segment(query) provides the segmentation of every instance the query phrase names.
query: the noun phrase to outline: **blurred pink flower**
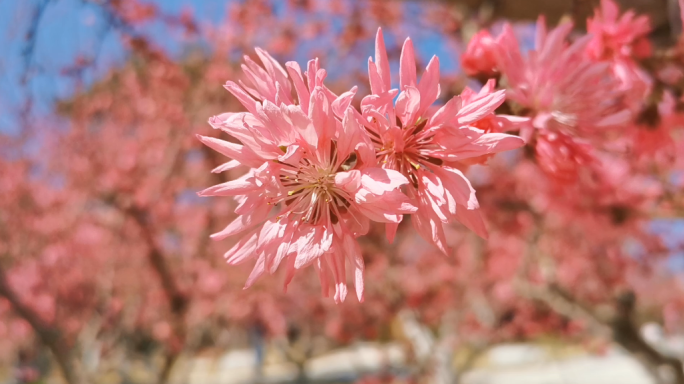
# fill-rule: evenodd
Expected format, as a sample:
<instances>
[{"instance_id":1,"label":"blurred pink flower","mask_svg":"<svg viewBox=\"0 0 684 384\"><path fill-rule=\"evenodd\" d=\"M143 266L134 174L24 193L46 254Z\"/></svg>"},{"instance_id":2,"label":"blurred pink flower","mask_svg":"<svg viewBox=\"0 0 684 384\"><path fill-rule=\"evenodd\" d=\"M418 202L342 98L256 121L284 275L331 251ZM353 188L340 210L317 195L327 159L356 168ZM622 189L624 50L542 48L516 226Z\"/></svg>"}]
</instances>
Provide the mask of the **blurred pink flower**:
<instances>
[{"instance_id":1,"label":"blurred pink flower","mask_svg":"<svg viewBox=\"0 0 684 384\"><path fill-rule=\"evenodd\" d=\"M463 173L455 167L458 162L480 156L517 148L525 144L519 137L498 133L488 133L473 126L480 120L491 115L506 97L503 90L478 97L466 104L457 96L435 111L430 108L440 95L439 76L439 60L436 56L431 59L420 81L417 80L414 49L410 39L406 40L402 50L400 68L400 92L395 104L393 100L398 91L390 87L391 82L388 61L382 31L377 32L375 62L369 58L369 75L372 94L363 99L361 105L363 116L361 121L369 135L379 161L384 168L398 170L411 181L406 188L408 195L419 208L412 221L414 228L426 239L447 253L447 248L442 224L459 221L483 237L488 236L480 214L475 191ZM398 225L394 223L386 226L388 239L393 240Z\"/></svg>"},{"instance_id":2,"label":"blurred pink flower","mask_svg":"<svg viewBox=\"0 0 684 384\"><path fill-rule=\"evenodd\" d=\"M587 45L591 42L591 36L585 36L570 44L566 40L572 28L572 23L565 23L547 33L544 17L540 17L537 23L535 48L524 57L510 25L505 25L502 34L498 39L497 56L508 92L508 99L517 104L520 113L531 117L531 121L520 129L521 136L536 147L537 161L546 172L563 180L572 180L581 166L590 162L594 145L600 142L610 128L624 127L632 116L633 107L625 103L626 99L641 100L641 94L631 99L623 88L624 83L615 75L611 63L592 61L585 53Z\"/></svg>"},{"instance_id":3,"label":"blurred pink flower","mask_svg":"<svg viewBox=\"0 0 684 384\"><path fill-rule=\"evenodd\" d=\"M585 56L584 51L591 38L586 36L569 45L566 40L572 28L572 23L564 23L547 34L544 17L540 17L537 26L535 50L529 52L527 57L523 57L517 40L510 25L506 24L501 35L498 39L497 53L498 61L508 89L507 96L534 116L532 127L539 129L558 129L574 133L590 133L596 129L623 124L629 120L630 114L620 103L621 94L615 91L619 86L611 71L609 64L593 62ZM532 132L526 132L526 137Z\"/></svg>"},{"instance_id":4,"label":"blurred pink flower","mask_svg":"<svg viewBox=\"0 0 684 384\"><path fill-rule=\"evenodd\" d=\"M634 153L639 157L650 157L663 164L671 164L677 157L675 141L672 134L677 129L684 127L684 117L676 111L676 107L677 101L670 91L664 91L661 102L646 109L642 113L635 128L633 141L634 145Z\"/></svg>"},{"instance_id":5,"label":"blurred pink flower","mask_svg":"<svg viewBox=\"0 0 684 384\"><path fill-rule=\"evenodd\" d=\"M594 17L587 20L587 29L592 38L587 47L588 54L595 60L603 60L618 57L632 59L641 59L651 55L652 49L648 36L651 31L650 21L646 15L636 16L635 12L630 10L620 16L619 7L613 0L602 0L600 8L596 9Z\"/></svg>"},{"instance_id":6,"label":"blurred pink flower","mask_svg":"<svg viewBox=\"0 0 684 384\"><path fill-rule=\"evenodd\" d=\"M241 216L211 238L220 239L246 232L239 241L225 256L229 264L237 264L256 257L256 264L244 288L251 286L265 271L273 273L284 259L287 266L286 287L296 270L311 264L318 270L325 297L331 282L335 285L335 302L344 301L346 294L345 260L354 266L356 291L359 300L363 300L363 261L360 248L355 239L368 231L369 220L398 224L404 215L416 210L399 188L409 182L399 172L377 168L372 148L349 106L354 90L337 97L321 85L326 72L319 68L316 60L311 60L306 85L296 62L287 64L298 98L298 106L279 94L287 80L278 69L275 76L251 66L252 84L260 90L249 91L254 97L264 97L257 102L238 84L229 81L225 87L240 100L248 112L223 114L209 119L210 124L239 140L241 144L200 136L202 143L233 159L213 171L218 172L244 165L251 168L243 177L201 191L200 196L233 196L239 204L235 212Z\"/></svg>"},{"instance_id":7,"label":"blurred pink flower","mask_svg":"<svg viewBox=\"0 0 684 384\"><path fill-rule=\"evenodd\" d=\"M461 64L464 71L468 76L494 77L499 73L496 60L496 51L495 41L487 30L482 30L473 36L468 45L465 52L461 55Z\"/></svg>"},{"instance_id":8,"label":"blurred pink flower","mask_svg":"<svg viewBox=\"0 0 684 384\"><path fill-rule=\"evenodd\" d=\"M636 112L641 108L643 100L650 94L652 87L652 80L648 74L638 66L637 61L651 56L653 50L648 37L652 29L648 17L644 15L639 16L633 11L629 11L621 15L617 4L612 0L601 0L601 7L596 9L594 18L588 19L587 28L591 37L586 51L591 60L606 62L610 64L614 74L621 84L616 90L625 94L625 103L631 110Z\"/></svg>"},{"instance_id":9,"label":"blurred pink flower","mask_svg":"<svg viewBox=\"0 0 684 384\"><path fill-rule=\"evenodd\" d=\"M550 174L555 175L559 180L570 182L575 181L576 171L578 166L585 166L594 162L594 158L592 154L593 148L590 144L579 139L571 137L561 132L542 131L537 137L535 148L536 158L541 169Z\"/></svg>"}]
</instances>

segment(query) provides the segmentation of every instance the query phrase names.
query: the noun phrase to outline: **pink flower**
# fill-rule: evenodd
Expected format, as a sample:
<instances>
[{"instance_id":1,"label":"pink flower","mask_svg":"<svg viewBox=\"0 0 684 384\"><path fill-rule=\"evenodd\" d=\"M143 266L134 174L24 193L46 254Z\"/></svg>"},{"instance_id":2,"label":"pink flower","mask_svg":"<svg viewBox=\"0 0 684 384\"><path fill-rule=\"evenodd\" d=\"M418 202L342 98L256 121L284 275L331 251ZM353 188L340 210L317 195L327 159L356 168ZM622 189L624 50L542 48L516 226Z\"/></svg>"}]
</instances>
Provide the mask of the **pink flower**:
<instances>
[{"instance_id":1,"label":"pink flower","mask_svg":"<svg viewBox=\"0 0 684 384\"><path fill-rule=\"evenodd\" d=\"M391 88L389 65L381 29L377 33L375 62L369 58L369 75L372 94L364 98L361 104L363 115L361 120L375 149L376 155L383 168L401 172L410 182L406 187L407 194L419 208L412 221L415 229L425 238L446 253L447 249L442 224L459 221L483 237L487 236L473 187L463 173L453 165L471 158L521 147L524 143L519 137L498 133L486 133L473 125L490 115L505 100L504 90L474 98L465 104L460 97L454 97L436 111L430 108L440 95L439 77L439 61L436 56L430 61L420 81L417 80L414 51L410 38L405 41L401 55L400 72L400 91L395 105L392 101L398 90ZM388 239L392 240L398 224L393 223L386 226Z\"/></svg>"},{"instance_id":2,"label":"pink flower","mask_svg":"<svg viewBox=\"0 0 684 384\"><path fill-rule=\"evenodd\" d=\"M602 0L600 9L596 9L594 18L588 20L587 26L591 39L585 51L592 60L605 62L610 64L614 75L622 84L616 89L625 95L625 103L632 111L636 112L641 108L643 100L650 94L653 82L648 73L640 68L636 61L651 56L652 48L648 36L652 30L647 16L636 16L635 11L628 11L620 16L619 8L613 0Z\"/></svg>"},{"instance_id":3,"label":"pink flower","mask_svg":"<svg viewBox=\"0 0 684 384\"><path fill-rule=\"evenodd\" d=\"M502 34L498 39L497 58L508 89L507 97L534 116L533 127L539 129L558 129L574 133L590 133L600 128L619 125L628 121L631 115L619 102L621 94L614 91L619 85L607 63L597 63L588 59L584 54L585 47L590 42L591 36L586 36L569 45L565 40L572 29L572 23L564 23L547 34L544 18L540 17L537 26L535 50L530 51L525 58L520 51L519 44L510 25L505 25Z\"/></svg>"},{"instance_id":4,"label":"pink flower","mask_svg":"<svg viewBox=\"0 0 684 384\"><path fill-rule=\"evenodd\" d=\"M592 146L601 142L608 128L620 127L629 122L632 113L624 102L625 94L621 89L621 81L615 76L610 63L592 61L584 53L591 36L586 36L570 44L565 41L572 28L572 23L564 23L547 34L543 17L539 18L537 25L535 50L529 52L526 57L522 55L516 38L510 25L505 25L503 33L498 39L497 56L508 92L508 97L520 114L525 114L531 118L530 122L521 129L521 136L536 147L537 161L546 172L565 180L574 178L574 173L591 158Z\"/></svg>"},{"instance_id":5,"label":"pink flower","mask_svg":"<svg viewBox=\"0 0 684 384\"><path fill-rule=\"evenodd\" d=\"M641 59L651 55L652 49L648 36L652 30L647 15L637 16L634 11L628 11L620 16L618 5L612 0L602 0L600 9L596 9L595 16L587 21L587 31L592 36L587 48L588 55L596 60L608 60L616 57L627 59Z\"/></svg>"},{"instance_id":6,"label":"pink flower","mask_svg":"<svg viewBox=\"0 0 684 384\"><path fill-rule=\"evenodd\" d=\"M468 76L481 76L486 78L493 77L498 74L495 49L496 51L495 41L487 30L481 30L471 39L465 51L461 57L461 64L464 71Z\"/></svg>"},{"instance_id":7,"label":"pink flower","mask_svg":"<svg viewBox=\"0 0 684 384\"><path fill-rule=\"evenodd\" d=\"M636 156L646 158L652 158L663 164L671 164L677 158L675 141L672 134L675 129L680 128L684 126L684 119L676 110L676 100L670 91L665 91L662 96L662 100L656 105L652 105L644 109L637 120L634 132L634 136L632 140L634 144L633 149Z\"/></svg>"},{"instance_id":8,"label":"pink flower","mask_svg":"<svg viewBox=\"0 0 684 384\"><path fill-rule=\"evenodd\" d=\"M546 172L555 176L559 181L572 182L576 180L578 167L594 164L593 147L588 143L576 138L573 138L561 132L541 131L536 138L536 143L535 148L536 158L540 168Z\"/></svg>"},{"instance_id":9,"label":"pink flower","mask_svg":"<svg viewBox=\"0 0 684 384\"><path fill-rule=\"evenodd\" d=\"M354 90L337 97L321 85L326 72L318 67L317 61L311 60L305 81L296 63L287 63L288 71L297 94L297 103L280 95L280 91L287 88L280 83L289 81L278 69L275 76L251 66L252 80L252 95L262 99L257 102L243 87L230 81L224 86L240 100L248 112L223 114L209 119L210 124L239 140L240 144L202 136L198 138L206 145L232 159L213 171L218 172L244 165L250 168L244 176L209 188L199 193L203 196L232 196L239 204L235 211L240 216L212 238L219 240L242 233L240 241L225 254L228 263L237 264L256 257L256 264L246 283L245 289L267 271L272 274L283 261L287 267L286 288L297 269L313 264L320 275L324 296L328 296L329 284L335 284L335 301L344 301L347 291L344 265L349 261L355 271L356 294L363 301L363 259L356 238L367 232L370 220L388 223L399 223L403 214L413 213L416 209L399 189L409 181L398 172L375 167L376 161L370 144L357 122L349 105Z\"/></svg>"}]
</instances>

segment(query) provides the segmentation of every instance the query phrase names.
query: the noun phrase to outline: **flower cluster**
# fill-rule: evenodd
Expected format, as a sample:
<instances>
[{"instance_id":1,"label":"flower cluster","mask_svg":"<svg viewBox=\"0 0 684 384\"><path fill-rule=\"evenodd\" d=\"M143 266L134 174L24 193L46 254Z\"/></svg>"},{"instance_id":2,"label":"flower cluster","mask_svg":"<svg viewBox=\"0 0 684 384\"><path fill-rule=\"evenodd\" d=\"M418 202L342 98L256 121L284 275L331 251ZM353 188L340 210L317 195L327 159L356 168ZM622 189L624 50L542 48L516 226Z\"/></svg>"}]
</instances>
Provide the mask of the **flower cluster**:
<instances>
[{"instance_id":1,"label":"flower cluster","mask_svg":"<svg viewBox=\"0 0 684 384\"><path fill-rule=\"evenodd\" d=\"M589 34L576 38L572 38L573 23L566 22L551 30L547 30L545 18L541 16L537 23L533 50L523 52L512 25L506 23L498 36L493 37L485 30L478 33L470 42L462 57L462 65L467 74L479 79L484 75L495 75L499 77L499 85L507 90L507 108L520 117L528 117L527 121L519 120L514 124L499 126L505 131L517 131L533 150L537 164L546 174L566 182L575 182L581 168L598 169L604 167L596 150L611 143L616 136L648 137L646 141L653 143L668 142L669 129L664 127L654 134L637 127L635 132L626 132L632 122L647 119L653 110L666 108L658 101L669 97L655 93L654 81L638 63L652 56L653 50L647 38L651 30L649 19L629 11L622 14L614 0L602 0L600 6L586 24ZM632 151L638 153L648 152L653 145L637 140ZM650 98L656 102L643 103Z\"/></svg>"},{"instance_id":2,"label":"flower cluster","mask_svg":"<svg viewBox=\"0 0 684 384\"><path fill-rule=\"evenodd\" d=\"M212 171L221 172L238 168L247 169L243 176L200 192L200 196L231 196L238 204L235 213L239 216L223 230L213 235L214 240L240 234L238 243L225 254L228 263L237 264L250 259L257 260L246 284L247 288L265 273L274 273L282 264L286 270L285 288L299 269L311 265L319 272L324 297L333 286L335 302L343 301L347 295L346 272L348 264L353 271L357 297L362 302L364 291L363 275L364 263L357 238L368 233L370 221L385 223L387 237L391 242L404 215L412 215L412 223L417 232L444 252L448 253L443 224L460 222L483 237L487 236L474 189L458 166L480 161L495 153L524 146L524 141L518 137L481 128L509 121L494 114L505 99L505 91L486 88L478 94L469 90L440 104L439 59L434 56L418 81L413 43L407 38L402 49L398 90L391 87L390 68L382 31L378 29L375 60L369 59L370 94L362 98L358 109L351 105L358 88L337 95L325 86L326 71L321 69L317 59L309 61L304 73L296 62L287 62L284 68L266 52L257 48L261 66L246 56L242 67L246 81L228 82L225 86L243 105L247 112L231 112L210 118L210 125L230 135L235 140L227 141L198 135L203 144L232 159Z\"/></svg>"}]
</instances>

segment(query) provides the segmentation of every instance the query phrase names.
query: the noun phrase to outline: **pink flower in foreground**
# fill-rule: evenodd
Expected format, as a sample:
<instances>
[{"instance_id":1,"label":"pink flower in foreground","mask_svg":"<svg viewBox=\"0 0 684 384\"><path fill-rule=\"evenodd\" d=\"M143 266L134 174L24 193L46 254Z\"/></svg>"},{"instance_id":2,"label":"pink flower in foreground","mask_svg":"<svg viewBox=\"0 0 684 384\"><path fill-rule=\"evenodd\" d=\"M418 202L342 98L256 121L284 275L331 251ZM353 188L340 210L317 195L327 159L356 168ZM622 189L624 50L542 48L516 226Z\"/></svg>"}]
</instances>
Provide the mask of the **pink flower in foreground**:
<instances>
[{"instance_id":1,"label":"pink flower in foreground","mask_svg":"<svg viewBox=\"0 0 684 384\"><path fill-rule=\"evenodd\" d=\"M436 111L430 108L440 95L439 77L439 61L436 56L430 61L420 81L417 80L414 51L410 38L405 41L401 55L400 72L400 92L395 105L392 101L398 90L392 89L388 61L381 29L377 33L375 62L369 58L369 75L372 94L364 98L361 104L363 115L362 121L374 146L377 158L383 168L401 172L410 182L406 187L407 194L419 208L412 221L414 227L424 238L433 243L446 253L447 248L442 224L459 221L483 237L487 235L473 187L463 173L454 166L459 162L484 155L517 148L525 144L519 137L498 133L486 133L473 125L491 114L505 99L504 91L498 91L475 98L465 105L459 97L454 97ZM386 225L388 239L392 240L396 232L397 223Z\"/></svg>"},{"instance_id":2,"label":"pink flower in foreground","mask_svg":"<svg viewBox=\"0 0 684 384\"><path fill-rule=\"evenodd\" d=\"M348 260L355 270L355 284L358 299L363 301L363 259L356 238L368 232L369 220L397 224L404 215L416 210L399 188L409 182L398 172L375 167L375 157L349 106L353 93L348 92L330 102L330 92L321 85L326 71L317 68L317 61L311 60L306 82L295 62L287 65L300 105L285 104L278 90L287 88L281 82L290 82L281 76L272 84L270 75L252 67L259 89L249 93L265 100L256 102L240 85L228 81L225 87L240 100L248 112L222 114L209 120L210 124L239 140L241 144L200 136L202 143L233 159L213 171L217 172L243 165L251 168L243 177L201 191L200 196L233 196L239 204L235 211L240 216L223 230L213 235L214 240L242 233L240 241L224 255L229 264L237 264L256 257L256 264L246 283L246 288L267 271L272 274L283 261L287 269L286 288L297 269L313 264L319 273L324 296L328 295L330 282L335 284L335 301L343 301L347 294L345 266ZM277 106L269 98L282 102ZM279 66L275 73L284 73Z\"/></svg>"}]
</instances>

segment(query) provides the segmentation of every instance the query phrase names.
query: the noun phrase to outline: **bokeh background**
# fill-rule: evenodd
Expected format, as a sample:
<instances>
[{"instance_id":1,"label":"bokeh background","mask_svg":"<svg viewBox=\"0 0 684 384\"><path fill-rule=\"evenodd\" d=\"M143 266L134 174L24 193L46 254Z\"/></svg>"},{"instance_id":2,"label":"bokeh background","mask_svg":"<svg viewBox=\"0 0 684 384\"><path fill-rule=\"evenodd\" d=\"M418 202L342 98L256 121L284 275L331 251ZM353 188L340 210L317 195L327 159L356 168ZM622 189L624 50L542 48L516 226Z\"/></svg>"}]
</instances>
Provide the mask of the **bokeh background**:
<instances>
[{"instance_id":1,"label":"bokeh background","mask_svg":"<svg viewBox=\"0 0 684 384\"><path fill-rule=\"evenodd\" d=\"M491 235L487 242L458 224L446 228L452 255L446 257L403 225L394 244L387 244L382 227L361 239L366 263L366 302L359 304L354 297L339 305L321 296L318 280L311 271L303 271L284 293L280 274L266 277L246 291L242 289L252 265L227 266L222 256L238 239L213 242L208 237L234 219L234 200L198 197L195 192L236 175L209 173L224 160L198 143L195 134L218 136L205 121L211 116L242 107L221 85L240 78L243 54L255 58L254 46L266 49L281 62L318 57L328 72L327 85L337 93L358 84L361 95L367 88L367 58L373 54L375 31L382 25L395 73L403 40L411 35L423 69L432 55L440 56L442 100L482 84L463 75L459 60L473 34L484 27L497 34L505 21L512 22L524 51L534 46L535 19L542 13L552 27L562 20L572 20L581 35L597 1L462 0L420 1L317 0L0 0L0 311L0 383L304 383L646 383L677 382L684 352L684 231L681 157L667 163L618 161L603 176L617 188L598 191L592 183L557 184L546 179L524 149L492 158L487 166L473 165L467 172L477 190ZM619 6L649 15L657 53L676 48L681 25L676 0L623 0Z\"/></svg>"}]
</instances>

